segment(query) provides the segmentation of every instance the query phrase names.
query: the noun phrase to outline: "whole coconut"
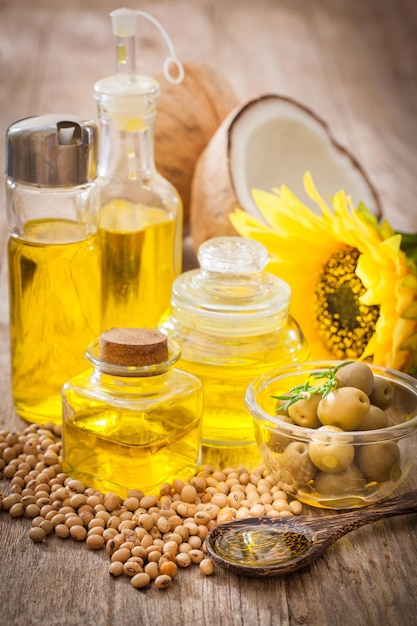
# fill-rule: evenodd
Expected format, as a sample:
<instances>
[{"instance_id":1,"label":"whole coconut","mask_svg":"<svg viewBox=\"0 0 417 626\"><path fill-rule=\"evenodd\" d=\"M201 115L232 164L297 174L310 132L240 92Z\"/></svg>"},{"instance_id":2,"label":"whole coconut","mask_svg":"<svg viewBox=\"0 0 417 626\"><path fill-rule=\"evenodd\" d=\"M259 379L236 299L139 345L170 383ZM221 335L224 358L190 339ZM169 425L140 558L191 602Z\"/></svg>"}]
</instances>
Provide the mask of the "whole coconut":
<instances>
[{"instance_id":1,"label":"whole coconut","mask_svg":"<svg viewBox=\"0 0 417 626\"><path fill-rule=\"evenodd\" d=\"M186 231L189 223L189 211L192 179L198 158L225 117L239 102L227 80L210 65L184 62L184 80L179 84L172 84L161 74L156 77L161 89L158 104L155 126L155 159L157 170L175 186L181 197L184 209L184 225Z\"/></svg>"}]
</instances>

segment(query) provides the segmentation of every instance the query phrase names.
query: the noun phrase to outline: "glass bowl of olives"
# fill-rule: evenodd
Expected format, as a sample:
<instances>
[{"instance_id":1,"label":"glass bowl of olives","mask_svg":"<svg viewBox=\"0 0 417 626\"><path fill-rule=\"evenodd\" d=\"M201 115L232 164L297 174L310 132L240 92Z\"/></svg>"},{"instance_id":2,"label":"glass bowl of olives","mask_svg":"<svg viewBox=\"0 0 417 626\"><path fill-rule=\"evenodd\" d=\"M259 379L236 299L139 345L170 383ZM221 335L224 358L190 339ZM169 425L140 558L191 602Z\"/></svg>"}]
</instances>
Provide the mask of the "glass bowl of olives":
<instances>
[{"instance_id":1,"label":"glass bowl of olives","mask_svg":"<svg viewBox=\"0 0 417 626\"><path fill-rule=\"evenodd\" d=\"M362 507L390 496L406 478L417 455L417 380L407 374L359 361L316 361L294 364L265 374L253 381L247 390L245 398L246 405L253 418L256 439L262 458L281 489L301 502L317 507L332 509L344 509Z\"/></svg>"}]
</instances>

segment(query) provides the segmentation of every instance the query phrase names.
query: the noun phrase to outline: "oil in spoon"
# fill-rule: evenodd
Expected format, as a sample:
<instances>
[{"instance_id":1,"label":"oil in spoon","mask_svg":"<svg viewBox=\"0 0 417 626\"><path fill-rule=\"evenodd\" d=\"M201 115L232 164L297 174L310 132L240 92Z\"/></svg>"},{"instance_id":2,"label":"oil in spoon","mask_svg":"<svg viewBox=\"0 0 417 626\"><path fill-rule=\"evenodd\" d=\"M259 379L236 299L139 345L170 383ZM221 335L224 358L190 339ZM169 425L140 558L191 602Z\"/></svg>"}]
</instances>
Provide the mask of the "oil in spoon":
<instances>
[{"instance_id":1,"label":"oil in spoon","mask_svg":"<svg viewBox=\"0 0 417 626\"><path fill-rule=\"evenodd\" d=\"M246 566L269 566L294 560L310 549L314 542L303 534L297 532L277 530L265 527L260 529L254 528L239 528L227 533L218 535L215 541L214 549L219 556L232 563L236 562Z\"/></svg>"},{"instance_id":2,"label":"oil in spoon","mask_svg":"<svg viewBox=\"0 0 417 626\"><path fill-rule=\"evenodd\" d=\"M309 516L293 518L289 517L275 518L264 516L220 524L209 532L206 542L208 552L215 562L233 572L250 576L274 576L292 573L308 565L321 554L334 542L355 529L387 517L417 513L417 490L363 508L344 513L339 513L324 517Z\"/></svg>"}]
</instances>

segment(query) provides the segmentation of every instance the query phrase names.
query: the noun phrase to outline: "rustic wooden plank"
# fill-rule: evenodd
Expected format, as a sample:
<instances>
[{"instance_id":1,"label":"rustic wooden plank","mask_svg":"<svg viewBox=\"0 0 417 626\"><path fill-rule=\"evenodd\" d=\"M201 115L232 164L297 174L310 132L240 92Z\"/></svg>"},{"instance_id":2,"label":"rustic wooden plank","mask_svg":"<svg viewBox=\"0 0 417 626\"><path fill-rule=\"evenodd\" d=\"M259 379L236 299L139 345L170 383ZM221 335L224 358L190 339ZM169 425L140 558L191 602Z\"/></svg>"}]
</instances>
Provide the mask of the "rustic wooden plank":
<instances>
[{"instance_id":1,"label":"rustic wooden plank","mask_svg":"<svg viewBox=\"0 0 417 626\"><path fill-rule=\"evenodd\" d=\"M413 173L417 165L417 126L413 121L416 113L417 93L416 82L409 80L411 71L409 58L415 56L417 51L416 39L409 22L402 18L401 8L393 13L388 4L378 5L371 3L353 3L350 10L345 12L336 23L331 13L319 9L315 19L317 30L326 51L328 81L331 87L329 94L333 98L337 116L332 125L338 135L346 128L347 135L343 140L364 165L381 197L386 216L396 228L415 232L417 225L416 213L406 209L414 189Z\"/></svg>"},{"instance_id":2,"label":"rustic wooden plank","mask_svg":"<svg viewBox=\"0 0 417 626\"><path fill-rule=\"evenodd\" d=\"M242 99L264 92L278 92L308 104L329 123L336 137L358 156L381 195L388 216L417 233L415 202L415 177L417 154L417 9L415 0L316 0L199 0L149 0L128 5L154 14L169 30L181 59L209 62L222 71ZM108 575L108 554L88 552L86 545L51 537L44 544L34 545L27 536L29 520L13 520L0 511L0 625L51 626L158 624L209 624L224 626L356 624L414 625L417 608L416 537L415 516L391 519L356 531L342 539L307 570L283 579L261 580L241 578L219 569L213 577L205 578L195 569L182 570L168 590L135 591L126 580L114 580ZM66 4L50 0L0 0L0 168L4 170L4 133L8 125L20 117L48 111L65 111L96 118L96 106L92 96L93 81L113 72L113 44L108 13L119 5L112 0L74 0ZM21 430L25 423L13 414L10 392L5 245L7 235L3 188L0 190L0 240L0 428ZM154 27L143 22L140 29L141 70L158 71L166 49ZM226 457L215 450L205 457L214 464L237 464L241 452L235 451ZM417 488L416 467L405 486ZM0 490L7 491L9 482L2 480Z\"/></svg>"}]
</instances>

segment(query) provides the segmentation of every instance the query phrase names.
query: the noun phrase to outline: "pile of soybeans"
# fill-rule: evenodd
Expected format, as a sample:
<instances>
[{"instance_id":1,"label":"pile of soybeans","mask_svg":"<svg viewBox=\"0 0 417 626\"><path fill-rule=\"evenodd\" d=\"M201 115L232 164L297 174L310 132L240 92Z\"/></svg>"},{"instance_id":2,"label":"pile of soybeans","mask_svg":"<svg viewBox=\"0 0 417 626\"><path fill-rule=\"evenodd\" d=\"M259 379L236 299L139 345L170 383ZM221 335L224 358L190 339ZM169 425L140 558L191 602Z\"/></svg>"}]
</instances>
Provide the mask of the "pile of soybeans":
<instances>
[{"instance_id":1,"label":"pile of soybeans","mask_svg":"<svg viewBox=\"0 0 417 626\"><path fill-rule=\"evenodd\" d=\"M32 521L29 536L35 542L45 541L52 533L64 540L68 538L85 543L92 550L106 550L109 556L109 572L113 577L128 576L133 587L144 588L153 585L161 590L169 585L179 570L196 564L203 575L211 575L214 571L214 564L207 554L205 539L209 531L220 523L263 515L272 516L284 516L300 514L302 506L298 501L288 501L285 493L281 491L263 465L249 471L243 466L218 471L207 465L200 466L198 473L188 481L175 480L162 486L158 495L149 495L139 491L130 491L125 500L113 493L101 493L62 473L60 427L49 425L29 425L22 433L0 430L0 479L9 479L7 493L0 493L0 514L6 513L15 518L28 518Z\"/></svg>"}]
</instances>

